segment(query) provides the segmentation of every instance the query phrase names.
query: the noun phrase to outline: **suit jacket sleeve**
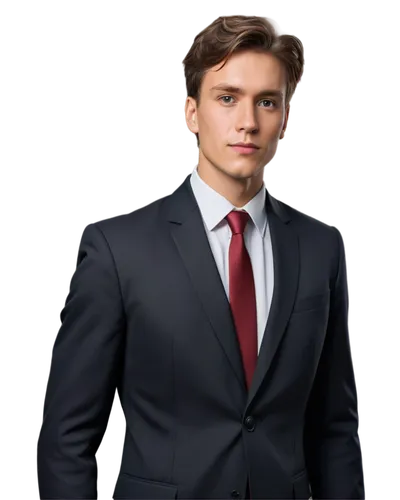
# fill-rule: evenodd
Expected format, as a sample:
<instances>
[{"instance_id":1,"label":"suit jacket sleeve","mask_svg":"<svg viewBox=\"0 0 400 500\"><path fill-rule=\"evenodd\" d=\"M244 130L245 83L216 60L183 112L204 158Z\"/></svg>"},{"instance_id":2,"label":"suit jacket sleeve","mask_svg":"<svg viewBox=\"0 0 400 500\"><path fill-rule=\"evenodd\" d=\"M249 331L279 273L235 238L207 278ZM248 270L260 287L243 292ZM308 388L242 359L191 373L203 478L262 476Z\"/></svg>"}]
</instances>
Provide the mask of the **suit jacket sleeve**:
<instances>
[{"instance_id":1,"label":"suit jacket sleeve","mask_svg":"<svg viewBox=\"0 0 400 500\"><path fill-rule=\"evenodd\" d=\"M111 251L101 229L95 224L90 224L84 229L79 248L76 269L71 279L69 293L60 315L62 323L54 344L44 405L43 420L37 447L37 460L40 499L97 499L97 467L95 455L105 432L119 378L119 368L122 364L125 321L119 281Z\"/></svg>"},{"instance_id":2,"label":"suit jacket sleeve","mask_svg":"<svg viewBox=\"0 0 400 500\"><path fill-rule=\"evenodd\" d=\"M337 237L338 246L337 271L336 279L332 285L329 317L324 345L306 411L304 443L306 465L309 475L313 498L324 499L365 499L362 460L358 429L357 395L350 348L348 326L348 294L345 251L342 236L336 228L332 227Z\"/></svg>"}]
</instances>

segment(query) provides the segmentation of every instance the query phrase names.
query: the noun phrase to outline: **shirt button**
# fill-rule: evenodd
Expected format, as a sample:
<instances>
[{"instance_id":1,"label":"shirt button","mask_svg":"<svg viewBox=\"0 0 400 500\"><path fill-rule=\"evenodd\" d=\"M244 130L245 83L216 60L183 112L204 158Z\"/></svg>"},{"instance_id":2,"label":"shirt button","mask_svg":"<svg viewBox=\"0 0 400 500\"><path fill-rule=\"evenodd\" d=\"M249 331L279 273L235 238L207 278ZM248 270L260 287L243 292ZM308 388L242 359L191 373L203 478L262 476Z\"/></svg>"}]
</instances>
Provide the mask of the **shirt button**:
<instances>
[{"instance_id":1,"label":"shirt button","mask_svg":"<svg viewBox=\"0 0 400 500\"><path fill-rule=\"evenodd\" d=\"M246 418L244 423L248 431L254 431L255 427L255 421L253 417L251 416L246 417Z\"/></svg>"},{"instance_id":2,"label":"shirt button","mask_svg":"<svg viewBox=\"0 0 400 500\"><path fill-rule=\"evenodd\" d=\"M234 489L231 493L231 497L237 499L235 498L239 498L240 496L240 495L239 491L235 490Z\"/></svg>"}]
</instances>

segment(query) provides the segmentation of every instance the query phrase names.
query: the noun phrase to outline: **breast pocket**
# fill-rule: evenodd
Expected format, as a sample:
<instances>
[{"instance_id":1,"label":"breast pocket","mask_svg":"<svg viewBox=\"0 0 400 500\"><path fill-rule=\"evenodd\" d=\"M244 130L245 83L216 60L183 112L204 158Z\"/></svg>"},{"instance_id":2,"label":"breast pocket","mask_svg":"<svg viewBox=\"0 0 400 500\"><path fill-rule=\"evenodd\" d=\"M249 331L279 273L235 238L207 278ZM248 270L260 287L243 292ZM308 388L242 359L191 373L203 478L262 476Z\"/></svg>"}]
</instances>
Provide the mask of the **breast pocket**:
<instances>
[{"instance_id":1,"label":"breast pocket","mask_svg":"<svg viewBox=\"0 0 400 500\"><path fill-rule=\"evenodd\" d=\"M328 307L329 304L330 290L328 290L321 293L304 296L299 296L296 300L292 312L292 314L300 313L315 310L322 308Z\"/></svg>"}]
</instances>

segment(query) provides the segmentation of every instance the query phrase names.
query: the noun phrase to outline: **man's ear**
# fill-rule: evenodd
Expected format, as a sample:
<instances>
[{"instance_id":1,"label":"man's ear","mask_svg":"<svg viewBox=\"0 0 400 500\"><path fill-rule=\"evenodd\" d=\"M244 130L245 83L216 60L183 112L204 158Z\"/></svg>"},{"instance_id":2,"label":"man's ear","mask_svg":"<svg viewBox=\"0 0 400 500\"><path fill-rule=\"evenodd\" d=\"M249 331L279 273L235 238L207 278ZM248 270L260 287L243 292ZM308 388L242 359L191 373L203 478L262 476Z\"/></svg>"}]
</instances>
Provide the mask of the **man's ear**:
<instances>
[{"instance_id":1,"label":"man's ear","mask_svg":"<svg viewBox=\"0 0 400 500\"><path fill-rule=\"evenodd\" d=\"M290 108L290 104L287 104L285 111L285 118L284 122L279 139L281 139L285 136L284 135L286 129L288 120Z\"/></svg>"},{"instance_id":2,"label":"man's ear","mask_svg":"<svg viewBox=\"0 0 400 500\"><path fill-rule=\"evenodd\" d=\"M185 103L185 117L187 125L190 131L194 133L198 133L197 116L197 107L196 102L193 98L188 96Z\"/></svg>"}]
</instances>

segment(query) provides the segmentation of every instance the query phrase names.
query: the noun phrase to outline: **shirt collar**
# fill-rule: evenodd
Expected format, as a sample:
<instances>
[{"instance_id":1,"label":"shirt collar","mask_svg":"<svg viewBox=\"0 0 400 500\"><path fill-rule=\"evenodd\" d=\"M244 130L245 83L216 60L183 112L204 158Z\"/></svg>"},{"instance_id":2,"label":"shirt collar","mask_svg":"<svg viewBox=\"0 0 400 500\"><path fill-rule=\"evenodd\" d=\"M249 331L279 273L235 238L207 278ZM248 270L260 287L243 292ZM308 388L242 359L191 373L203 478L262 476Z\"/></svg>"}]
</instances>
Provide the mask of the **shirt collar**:
<instances>
[{"instance_id":1,"label":"shirt collar","mask_svg":"<svg viewBox=\"0 0 400 500\"><path fill-rule=\"evenodd\" d=\"M264 237L267 221L267 216L265 206L266 191L264 181L261 188L253 198L244 206L240 208L236 207L223 196L213 189L200 177L196 166L193 171L190 180L193 191L202 216L209 231L213 230L226 216L231 210L246 210L249 214L261 236Z\"/></svg>"}]
</instances>

